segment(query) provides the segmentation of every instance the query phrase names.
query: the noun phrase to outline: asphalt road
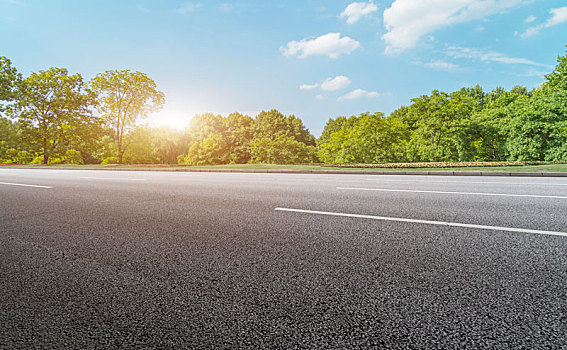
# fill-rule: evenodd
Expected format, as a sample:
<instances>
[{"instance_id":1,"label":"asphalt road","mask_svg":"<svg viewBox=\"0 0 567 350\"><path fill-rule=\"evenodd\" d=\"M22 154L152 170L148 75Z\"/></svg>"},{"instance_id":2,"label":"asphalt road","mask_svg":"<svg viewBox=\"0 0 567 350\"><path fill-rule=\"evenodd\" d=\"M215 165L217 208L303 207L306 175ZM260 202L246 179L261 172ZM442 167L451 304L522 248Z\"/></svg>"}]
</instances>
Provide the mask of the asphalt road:
<instances>
[{"instance_id":1,"label":"asphalt road","mask_svg":"<svg viewBox=\"0 0 567 350\"><path fill-rule=\"evenodd\" d=\"M305 349L379 348L508 349L567 348L567 178L461 177L140 172L0 168L0 349L58 348L75 349L115 348Z\"/></svg>"}]
</instances>

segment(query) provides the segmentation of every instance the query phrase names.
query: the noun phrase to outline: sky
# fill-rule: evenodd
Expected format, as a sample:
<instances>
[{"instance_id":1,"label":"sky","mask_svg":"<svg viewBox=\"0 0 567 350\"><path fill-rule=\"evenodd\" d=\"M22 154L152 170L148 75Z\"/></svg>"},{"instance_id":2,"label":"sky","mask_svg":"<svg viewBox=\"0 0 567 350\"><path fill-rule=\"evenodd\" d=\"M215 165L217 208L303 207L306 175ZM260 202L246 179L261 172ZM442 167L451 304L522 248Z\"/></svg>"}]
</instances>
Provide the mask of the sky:
<instances>
[{"instance_id":1,"label":"sky","mask_svg":"<svg viewBox=\"0 0 567 350\"><path fill-rule=\"evenodd\" d=\"M362 2L321 0L197 1L131 0L0 0L0 56L7 56L23 75L53 67L63 67L88 79L106 70L127 69L143 72L153 79L166 97L165 107L145 120L151 125L168 125L179 128L187 124L195 114L208 112L226 115L235 111L254 116L262 110L275 109L301 118L314 135L319 135L328 119L368 112L382 112L387 115L401 106L411 104L411 99L435 90L452 91L480 84L487 92L499 86L509 89L516 85L536 87L544 81L544 75L552 71L558 56L565 54L567 41L567 0L378 0Z\"/></svg>"}]
</instances>

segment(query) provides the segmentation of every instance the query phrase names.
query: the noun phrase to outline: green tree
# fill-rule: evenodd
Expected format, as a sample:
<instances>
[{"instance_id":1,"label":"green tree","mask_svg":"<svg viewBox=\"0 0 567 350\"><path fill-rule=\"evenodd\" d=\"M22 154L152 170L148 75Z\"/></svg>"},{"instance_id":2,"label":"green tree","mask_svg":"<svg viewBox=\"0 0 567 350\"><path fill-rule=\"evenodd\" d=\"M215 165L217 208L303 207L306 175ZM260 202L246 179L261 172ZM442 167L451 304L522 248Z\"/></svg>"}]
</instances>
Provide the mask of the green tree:
<instances>
[{"instance_id":1,"label":"green tree","mask_svg":"<svg viewBox=\"0 0 567 350\"><path fill-rule=\"evenodd\" d=\"M124 137L124 155L123 162L130 164L151 164L156 163L157 159L154 153L153 142L153 130L146 126L138 126Z\"/></svg>"},{"instance_id":2,"label":"green tree","mask_svg":"<svg viewBox=\"0 0 567 350\"><path fill-rule=\"evenodd\" d=\"M338 163L375 163L400 161L404 159L405 146L409 133L407 126L398 120L385 119L383 113L364 113L360 115L347 118L341 117L336 120L330 120L323 131L322 137L318 140L319 150L319 157L323 162Z\"/></svg>"},{"instance_id":3,"label":"green tree","mask_svg":"<svg viewBox=\"0 0 567 350\"><path fill-rule=\"evenodd\" d=\"M21 80L21 75L17 72L16 68L12 66L11 61L7 58L3 56L0 56L0 101L12 101L16 96L16 89L18 84ZM0 113L4 112L3 111L3 107L0 103Z\"/></svg>"},{"instance_id":4,"label":"green tree","mask_svg":"<svg viewBox=\"0 0 567 350\"><path fill-rule=\"evenodd\" d=\"M217 115L210 113L196 114L191 120L187 129L188 136L191 142L196 141L200 141L209 136L213 134L219 134L224 135L226 132L225 126L222 115Z\"/></svg>"},{"instance_id":5,"label":"green tree","mask_svg":"<svg viewBox=\"0 0 567 350\"><path fill-rule=\"evenodd\" d=\"M262 111L255 119L252 126L253 136L250 146L250 153L251 157L250 162L257 163L272 163L283 164L311 162L316 161L316 146L315 138L304 125L301 120L293 115L286 116L274 109L269 111Z\"/></svg>"},{"instance_id":6,"label":"green tree","mask_svg":"<svg viewBox=\"0 0 567 350\"><path fill-rule=\"evenodd\" d=\"M508 155L506 144L509 133L509 127L513 117L513 113L511 112L510 105L520 98L529 98L529 93L525 87L516 86L508 92L503 88L496 88L485 96L483 109L472 114L470 119L466 121L466 140L472 146L473 160L478 161L494 161L507 159Z\"/></svg>"},{"instance_id":7,"label":"green tree","mask_svg":"<svg viewBox=\"0 0 567 350\"><path fill-rule=\"evenodd\" d=\"M253 132L252 127L254 120L248 116L235 112L228 115L224 120L226 139L228 145L229 159L229 163L234 164L241 164L246 163L251 160L250 143L253 137Z\"/></svg>"},{"instance_id":8,"label":"green tree","mask_svg":"<svg viewBox=\"0 0 567 350\"><path fill-rule=\"evenodd\" d=\"M269 111L263 111L259 113L254 122L253 128L254 134L254 138L258 139L269 138L274 140L281 136L292 136L296 141L301 142L312 147L316 145L315 138L304 125L301 120L293 115L285 116L277 110L273 109Z\"/></svg>"},{"instance_id":9,"label":"green tree","mask_svg":"<svg viewBox=\"0 0 567 350\"><path fill-rule=\"evenodd\" d=\"M413 161L449 161L468 160L472 158L471 146L466 137L464 126L474 111L480 110L482 104L478 99L479 91L464 88L451 94L434 90L431 95L423 95L418 98L412 99L412 104L408 107L406 119L415 121L412 134L408 146L408 158Z\"/></svg>"},{"instance_id":10,"label":"green tree","mask_svg":"<svg viewBox=\"0 0 567 350\"><path fill-rule=\"evenodd\" d=\"M184 159L184 164L199 165L208 165L227 164L230 156L227 140L221 134L213 133L203 139L203 140L192 143L187 154Z\"/></svg>"},{"instance_id":11,"label":"green tree","mask_svg":"<svg viewBox=\"0 0 567 350\"><path fill-rule=\"evenodd\" d=\"M85 87L81 74L69 75L67 70L62 68L51 68L45 71L40 71L31 75L18 83L15 95L15 103L9 106L9 115L18 120L24 133L28 135L34 144L39 145L43 164L48 164L50 157L55 157L66 154L69 149L77 140L80 134L79 129L95 124L97 120L92 117L91 107L94 101L94 93Z\"/></svg>"},{"instance_id":12,"label":"green tree","mask_svg":"<svg viewBox=\"0 0 567 350\"><path fill-rule=\"evenodd\" d=\"M23 134L19 123L10 120L6 118L0 117L0 163L19 164L29 164L36 156L36 155L25 134Z\"/></svg>"},{"instance_id":13,"label":"green tree","mask_svg":"<svg viewBox=\"0 0 567 350\"><path fill-rule=\"evenodd\" d=\"M562 90L567 92L567 54L563 55L564 56L559 56L557 60L557 64L553 71L550 74L546 75L547 85L552 88Z\"/></svg>"},{"instance_id":14,"label":"green tree","mask_svg":"<svg viewBox=\"0 0 567 350\"><path fill-rule=\"evenodd\" d=\"M523 161L538 160L563 161L567 160L567 90L559 89L545 86L535 92L533 97L520 99L510 106L513 117L510 122L510 133L506 146L512 160L519 160Z\"/></svg>"},{"instance_id":15,"label":"green tree","mask_svg":"<svg viewBox=\"0 0 567 350\"><path fill-rule=\"evenodd\" d=\"M347 122L347 118L343 116L340 116L334 119L330 118L329 119L323 129L321 136L317 140L317 145L327 143L330 139L332 134L342 129L344 124Z\"/></svg>"},{"instance_id":16,"label":"green tree","mask_svg":"<svg viewBox=\"0 0 567 350\"><path fill-rule=\"evenodd\" d=\"M138 119L147 117L147 115L161 109L164 103L164 94L158 90L155 82L142 72L133 72L129 70L112 70L99 74L91 80L91 85L93 89L98 95L98 109L107 125L114 130L114 139L116 144L118 163L121 164L126 150L124 142L125 137L132 129Z\"/></svg>"},{"instance_id":17,"label":"green tree","mask_svg":"<svg viewBox=\"0 0 567 350\"><path fill-rule=\"evenodd\" d=\"M276 139L267 137L261 138L255 138L251 143L251 154L252 158L251 162L256 163L283 164L312 163L316 160L316 150L315 146L306 145L305 143L297 141L293 136L288 136L284 134L281 134L275 138Z\"/></svg>"},{"instance_id":18,"label":"green tree","mask_svg":"<svg viewBox=\"0 0 567 350\"><path fill-rule=\"evenodd\" d=\"M165 164L176 164L180 155L187 153L189 145L186 132L183 132L167 127L152 128L152 143L155 155L160 163Z\"/></svg>"}]
</instances>

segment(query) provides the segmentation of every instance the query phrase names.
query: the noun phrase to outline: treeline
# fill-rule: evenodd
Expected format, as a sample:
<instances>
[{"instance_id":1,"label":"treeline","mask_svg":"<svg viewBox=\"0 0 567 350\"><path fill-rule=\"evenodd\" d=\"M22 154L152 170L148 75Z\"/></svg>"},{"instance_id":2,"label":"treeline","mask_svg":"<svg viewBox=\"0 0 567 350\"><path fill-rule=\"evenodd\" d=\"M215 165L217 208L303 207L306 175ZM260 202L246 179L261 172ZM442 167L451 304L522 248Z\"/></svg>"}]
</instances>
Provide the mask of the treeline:
<instances>
[{"instance_id":1,"label":"treeline","mask_svg":"<svg viewBox=\"0 0 567 350\"><path fill-rule=\"evenodd\" d=\"M486 93L479 85L449 93L438 91L412 99L410 105L401 107L387 116L382 113L364 113L357 116L330 118L317 141L300 119L292 115L286 116L276 110L263 111L254 117L235 113L226 116L207 114L196 115L185 130L179 131L163 127L153 128L138 125L137 121L152 112L160 110L165 98L150 78L140 72L122 71L107 71L86 82L79 74L71 75L64 69L52 68L23 78L5 57L0 58L0 146L0 163L42 163L111 164L115 163L168 164L291 163L375 163L396 162L538 160L567 161L567 55L558 58L558 64L539 88L515 87L508 91L500 87Z\"/></svg>"},{"instance_id":2,"label":"treeline","mask_svg":"<svg viewBox=\"0 0 567 350\"><path fill-rule=\"evenodd\" d=\"M217 164L257 162L266 163L309 163L317 161L316 140L300 119L292 115L286 116L275 110L263 111L253 118L239 113L232 113L226 117L210 114L196 115L185 130L179 131L165 127L151 128L137 123L140 119L160 109L164 102L164 94L157 89L155 82L143 73L126 70L105 72L86 82L80 74L71 75L65 68L52 68L22 77L7 57L0 57L0 163L31 164L125 164Z\"/></svg>"}]
</instances>

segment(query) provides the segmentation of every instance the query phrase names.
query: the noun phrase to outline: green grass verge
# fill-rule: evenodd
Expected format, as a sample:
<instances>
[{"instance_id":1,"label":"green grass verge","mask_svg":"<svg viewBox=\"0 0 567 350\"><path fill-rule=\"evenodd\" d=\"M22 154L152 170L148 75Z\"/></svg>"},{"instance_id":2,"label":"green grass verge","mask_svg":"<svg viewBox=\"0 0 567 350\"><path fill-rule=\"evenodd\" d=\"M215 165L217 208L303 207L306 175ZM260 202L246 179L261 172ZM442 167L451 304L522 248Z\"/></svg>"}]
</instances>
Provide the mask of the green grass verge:
<instances>
[{"instance_id":1,"label":"green grass verge","mask_svg":"<svg viewBox=\"0 0 567 350\"><path fill-rule=\"evenodd\" d=\"M264 164L238 164L207 166L153 166L117 165L113 166L93 165L51 165L47 166L37 165L3 165L4 168L45 168L68 169L136 169L159 170L180 170L203 169L209 169L220 170L224 169L237 170L294 170L298 171L307 170L330 170L353 171L361 170L368 171L408 172L417 171L464 171L468 172L472 171L493 172L567 172L567 164L534 165L491 167L463 167L441 168L354 168L332 167L325 167L317 165L286 165Z\"/></svg>"}]
</instances>

